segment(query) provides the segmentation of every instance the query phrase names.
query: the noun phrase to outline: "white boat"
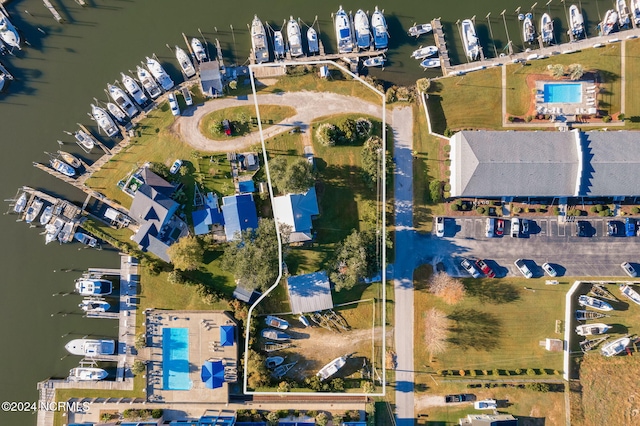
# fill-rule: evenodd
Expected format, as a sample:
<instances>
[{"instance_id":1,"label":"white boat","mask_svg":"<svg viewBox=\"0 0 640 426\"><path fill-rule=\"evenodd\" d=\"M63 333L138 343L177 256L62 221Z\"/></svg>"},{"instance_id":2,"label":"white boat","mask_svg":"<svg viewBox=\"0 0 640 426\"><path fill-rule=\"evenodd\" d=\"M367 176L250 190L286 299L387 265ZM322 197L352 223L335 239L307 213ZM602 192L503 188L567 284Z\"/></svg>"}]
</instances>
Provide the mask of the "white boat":
<instances>
[{"instance_id":1,"label":"white boat","mask_svg":"<svg viewBox=\"0 0 640 426\"><path fill-rule=\"evenodd\" d=\"M535 42L535 29L533 21L533 16L531 13L527 13L523 22L523 36L524 42L531 43Z\"/></svg>"},{"instance_id":2,"label":"white boat","mask_svg":"<svg viewBox=\"0 0 640 426\"><path fill-rule=\"evenodd\" d=\"M320 369L316 375L323 381L331 377L337 373L346 363L346 357L340 357L335 359Z\"/></svg>"},{"instance_id":3,"label":"white boat","mask_svg":"<svg viewBox=\"0 0 640 426\"><path fill-rule=\"evenodd\" d=\"M613 307L605 301L592 297L584 295L580 295L578 302L581 306L590 307L597 310L602 311L612 311Z\"/></svg>"},{"instance_id":4,"label":"white boat","mask_svg":"<svg viewBox=\"0 0 640 426\"><path fill-rule=\"evenodd\" d=\"M267 329L262 330L261 334L263 338L276 341L280 341L289 340L290 336L283 332L278 330L274 329L267 328Z\"/></svg>"},{"instance_id":5,"label":"white boat","mask_svg":"<svg viewBox=\"0 0 640 426\"><path fill-rule=\"evenodd\" d=\"M603 323L595 323L589 324L578 325L575 330L578 335L582 336L586 336L602 334L606 333L606 332L612 327L608 325Z\"/></svg>"},{"instance_id":6,"label":"white boat","mask_svg":"<svg viewBox=\"0 0 640 426\"><path fill-rule=\"evenodd\" d=\"M421 45L421 47L413 52L412 51L411 57L419 60L427 58L436 55L438 52L438 48L435 46L430 46L422 47Z\"/></svg>"},{"instance_id":7,"label":"white boat","mask_svg":"<svg viewBox=\"0 0 640 426\"><path fill-rule=\"evenodd\" d=\"M349 53L353 51L354 46L349 20L346 13L340 5L339 9L335 15L335 27L337 43L338 53Z\"/></svg>"},{"instance_id":8,"label":"white boat","mask_svg":"<svg viewBox=\"0 0 640 426\"><path fill-rule=\"evenodd\" d=\"M70 370L69 375L69 381L97 381L105 379L109 374L103 369L92 367L78 367Z\"/></svg>"},{"instance_id":9,"label":"white boat","mask_svg":"<svg viewBox=\"0 0 640 426\"><path fill-rule=\"evenodd\" d=\"M628 27L630 24L630 13L625 0L616 0L615 4L618 17L618 22L620 27Z\"/></svg>"},{"instance_id":10,"label":"white boat","mask_svg":"<svg viewBox=\"0 0 640 426\"><path fill-rule=\"evenodd\" d=\"M128 117L132 118L140 112L128 96L123 89L115 85L108 84L108 91L110 96L114 101L125 113Z\"/></svg>"},{"instance_id":11,"label":"white boat","mask_svg":"<svg viewBox=\"0 0 640 426\"><path fill-rule=\"evenodd\" d=\"M21 49L21 40L16 28L10 21L4 11L0 9L0 40L10 47L13 48Z\"/></svg>"},{"instance_id":12,"label":"white boat","mask_svg":"<svg viewBox=\"0 0 640 426\"><path fill-rule=\"evenodd\" d=\"M619 288L622 294L638 305L640 305L640 294L629 285L625 284L619 286Z\"/></svg>"},{"instance_id":13,"label":"white boat","mask_svg":"<svg viewBox=\"0 0 640 426\"><path fill-rule=\"evenodd\" d=\"M319 53L319 43L317 34L316 30L312 27L309 27L307 31L307 40L309 52L310 54L314 54Z\"/></svg>"},{"instance_id":14,"label":"white boat","mask_svg":"<svg viewBox=\"0 0 640 426\"><path fill-rule=\"evenodd\" d=\"M387 60L382 56L379 56L375 57L370 57L363 61L363 65L366 67L373 67L384 66L384 62Z\"/></svg>"},{"instance_id":15,"label":"white boat","mask_svg":"<svg viewBox=\"0 0 640 426\"><path fill-rule=\"evenodd\" d=\"M203 62L207 61L207 55L204 47L200 40L197 38L192 38L191 43L191 47L196 58L199 62Z\"/></svg>"},{"instance_id":16,"label":"white boat","mask_svg":"<svg viewBox=\"0 0 640 426\"><path fill-rule=\"evenodd\" d=\"M274 31L274 54L276 58L280 58L284 57L285 53L285 47L284 38L282 32L283 31L277 30L279 31Z\"/></svg>"},{"instance_id":17,"label":"white boat","mask_svg":"<svg viewBox=\"0 0 640 426\"><path fill-rule=\"evenodd\" d=\"M289 46L289 51L292 57L298 57L303 55L303 51L302 47L300 26L296 20L295 21L291 15L287 25L287 38Z\"/></svg>"},{"instance_id":18,"label":"white boat","mask_svg":"<svg viewBox=\"0 0 640 426\"><path fill-rule=\"evenodd\" d=\"M127 115L115 104L109 101L106 105L107 109L109 112L116 120L117 121L122 124L126 123L127 119Z\"/></svg>"},{"instance_id":19,"label":"white boat","mask_svg":"<svg viewBox=\"0 0 640 426\"><path fill-rule=\"evenodd\" d=\"M59 233L62 229L65 224L65 220L60 217L56 217L52 224L51 222L45 226L46 233L45 240L45 244L49 244L51 242L56 240Z\"/></svg>"},{"instance_id":20,"label":"white boat","mask_svg":"<svg viewBox=\"0 0 640 426\"><path fill-rule=\"evenodd\" d=\"M415 25L409 28L408 33L409 36L418 37L421 35L426 34L432 31L432 26L430 23L427 23L423 24Z\"/></svg>"},{"instance_id":21,"label":"white boat","mask_svg":"<svg viewBox=\"0 0 640 426\"><path fill-rule=\"evenodd\" d=\"M99 127L110 137L117 135L120 131L116 125L113 120L109 115L104 109L91 103L92 113L91 113Z\"/></svg>"},{"instance_id":22,"label":"white boat","mask_svg":"<svg viewBox=\"0 0 640 426\"><path fill-rule=\"evenodd\" d=\"M36 198L27 209L25 215L25 223L29 223L33 222L40 212L42 208L44 203L41 199L37 198Z\"/></svg>"},{"instance_id":23,"label":"white boat","mask_svg":"<svg viewBox=\"0 0 640 426\"><path fill-rule=\"evenodd\" d=\"M612 9L608 9L606 13L604 18L600 25L601 30L603 35L608 35L615 30L616 25L618 20L618 15L616 11Z\"/></svg>"},{"instance_id":24,"label":"white boat","mask_svg":"<svg viewBox=\"0 0 640 426\"><path fill-rule=\"evenodd\" d=\"M299 319L299 320L304 326L305 327L310 327L311 325L309 321L304 314L300 314Z\"/></svg>"},{"instance_id":25,"label":"white boat","mask_svg":"<svg viewBox=\"0 0 640 426\"><path fill-rule=\"evenodd\" d=\"M83 296L94 296L107 295L111 294L113 289L113 285L111 281L105 279L85 278L81 278L77 280L76 279L75 288L78 293Z\"/></svg>"},{"instance_id":26,"label":"white boat","mask_svg":"<svg viewBox=\"0 0 640 426\"><path fill-rule=\"evenodd\" d=\"M80 129L73 134L74 137L80 146L88 151L91 151L95 145L95 141L92 135L89 134L83 130Z\"/></svg>"},{"instance_id":27,"label":"white boat","mask_svg":"<svg viewBox=\"0 0 640 426\"><path fill-rule=\"evenodd\" d=\"M630 6L632 18L636 26L640 26L640 0L630 0Z\"/></svg>"},{"instance_id":28,"label":"white boat","mask_svg":"<svg viewBox=\"0 0 640 426\"><path fill-rule=\"evenodd\" d=\"M189 56L185 50L176 45L175 48L176 57L182 71L186 76L188 78L193 77L196 73L195 68Z\"/></svg>"},{"instance_id":29,"label":"white boat","mask_svg":"<svg viewBox=\"0 0 640 426\"><path fill-rule=\"evenodd\" d=\"M97 239L87 234L80 232L76 232L74 235L74 239L75 239L81 243L86 245L90 247L97 247L98 245Z\"/></svg>"},{"instance_id":30,"label":"white boat","mask_svg":"<svg viewBox=\"0 0 640 426\"><path fill-rule=\"evenodd\" d=\"M67 163L73 167L77 169L81 167L82 164L80 160L75 156L67 152L58 150L58 153L63 160Z\"/></svg>"},{"instance_id":31,"label":"white boat","mask_svg":"<svg viewBox=\"0 0 640 426\"><path fill-rule=\"evenodd\" d=\"M376 6L371 18L371 25L373 33L374 45L376 49L386 49L388 46L388 31L386 21L382 12Z\"/></svg>"},{"instance_id":32,"label":"white boat","mask_svg":"<svg viewBox=\"0 0 640 426\"><path fill-rule=\"evenodd\" d=\"M440 67L441 65L440 58L428 58L423 60L420 64L420 66L426 69L435 68Z\"/></svg>"},{"instance_id":33,"label":"white boat","mask_svg":"<svg viewBox=\"0 0 640 426\"><path fill-rule=\"evenodd\" d=\"M121 72L121 79L125 89L137 104L141 106L145 105L148 101L148 99L144 92L138 83L130 76Z\"/></svg>"},{"instance_id":34,"label":"white boat","mask_svg":"<svg viewBox=\"0 0 640 426\"><path fill-rule=\"evenodd\" d=\"M475 28L473 22L469 19L464 19L461 24L464 48L468 58L473 61L478 59L480 50L479 41L476 34Z\"/></svg>"},{"instance_id":35,"label":"white boat","mask_svg":"<svg viewBox=\"0 0 640 426\"><path fill-rule=\"evenodd\" d=\"M280 356L274 356L272 357L267 357L265 363L265 364L268 369L272 369L275 368L280 365L284 362L284 358Z\"/></svg>"},{"instance_id":36,"label":"white boat","mask_svg":"<svg viewBox=\"0 0 640 426\"><path fill-rule=\"evenodd\" d=\"M25 208L28 200L27 197L27 193L23 192L17 200L15 205L14 206L14 212L19 213L21 213Z\"/></svg>"},{"instance_id":37,"label":"white boat","mask_svg":"<svg viewBox=\"0 0 640 426\"><path fill-rule=\"evenodd\" d=\"M254 57L257 64L269 61L269 53L268 44L267 40L266 33L264 26L260 19L255 14L251 26L251 40Z\"/></svg>"},{"instance_id":38,"label":"white boat","mask_svg":"<svg viewBox=\"0 0 640 426\"><path fill-rule=\"evenodd\" d=\"M573 35L577 37L581 37L584 33L584 20L581 12L577 5L571 5L569 9L569 13L570 17L569 22L570 30Z\"/></svg>"},{"instance_id":39,"label":"white boat","mask_svg":"<svg viewBox=\"0 0 640 426\"><path fill-rule=\"evenodd\" d=\"M105 312L110 309L110 304L104 300L90 299L84 299L78 306L84 311L90 313Z\"/></svg>"},{"instance_id":40,"label":"white boat","mask_svg":"<svg viewBox=\"0 0 640 426\"><path fill-rule=\"evenodd\" d=\"M74 355L87 356L89 357L103 355L112 355L115 351L115 340L100 339L102 340L94 339L75 339L65 344L65 349L70 353Z\"/></svg>"},{"instance_id":41,"label":"white boat","mask_svg":"<svg viewBox=\"0 0 640 426\"><path fill-rule=\"evenodd\" d=\"M146 57L146 65L148 69L160 86L165 90L170 90L175 84L158 61L154 58Z\"/></svg>"},{"instance_id":42,"label":"white boat","mask_svg":"<svg viewBox=\"0 0 640 426\"><path fill-rule=\"evenodd\" d=\"M149 71L138 65L136 69L138 78L141 83L146 91L153 100L160 96L162 92L156 82L153 78Z\"/></svg>"},{"instance_id":43,"label":"white boat","mask_svg":"<svg viewBox=\"0 0 640 426\"><path fill-rule=\"evenodd\" d=\"M74 227L74 222L70 221L66 221L63 227L58 234L57 238L60 243L66 243L70 242L73 238L72 232Z\"/></svg>"},{"instance_id":44,"label":"white boat","mask_svg":"<svg viewBox=\"0 0 640 426\"><path fill-rule=\"evenodd\" d=\"M548 13L544 13L541 18L540 23L540 27L541 35L543 43L551 43L553 40L553 31L554 33L553 21Z\"/></svg>"},{"instance_id":45,"label":"white boat","mask_svg":"<svg viewBox=\"0 0 640 426\"><path fill-rule=\"evenodd\" d=\"M54 159L50 159L50 164L53 169L66 176L71 177L75 176L76 173L74 169L68 164L61 160L57 158L52 158Z\"/></svg>"},{"instance_id":46,"label":"white boat","mask_svg":"<svg viewBox=\"0 0 640 426\"><path fill-rule=\"evenodd\" d=\"M40 224L43 226L47 225L50 220L51 220L53 213L53 205L48 205L44 210L41 216L40 217Z\"/></svg>"},{"instance_id":47,"label":"white boat","mask_svg":"<svg viewBox=\"0 0 640 426\"><path fill-rule=\"evenodd\" d=\"M281 330L285 330L289 328L289 324L287 321L277 317L275 316L269 315L265 318L265 322L267 326L276 328Z\"/></svg>"},{"instance_id":48,"label":"white boat","mask_svg":"<svg viewBox=\"0 0 640 426\"><path fill-rule=\"evenodd\" d=\"M369 19L366 13L360 8L356 13L354 19L354 27L356 38L356 43L358 48L364 50L368 50L371 44L371 35L369 23Z\"/></svg>"},{"instance_id":49,"label":"white boat","mask_svg":"<svg viewBox=\"0 0 640 426\"><path fill-rule=\"evenodd\" d=\"M606 344L601 348L601 353L605 356L610 357L618 354L624 351L630 343L630 337L623 337L618 339L617 339Z\"/></svg>"}]
</instances>

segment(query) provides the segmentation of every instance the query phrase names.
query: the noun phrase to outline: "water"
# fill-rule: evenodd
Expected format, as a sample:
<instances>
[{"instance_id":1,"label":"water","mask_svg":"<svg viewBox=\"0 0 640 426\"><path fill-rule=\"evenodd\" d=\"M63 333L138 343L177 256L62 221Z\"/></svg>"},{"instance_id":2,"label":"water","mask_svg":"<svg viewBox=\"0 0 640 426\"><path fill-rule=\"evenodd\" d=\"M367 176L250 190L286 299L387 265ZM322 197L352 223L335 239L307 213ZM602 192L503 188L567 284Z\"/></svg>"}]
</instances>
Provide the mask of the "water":
<instances>
[{"instance_id":1,"label":"water","mask_svg":"<svg viewBox=\"0 0 640 426\"><path fill-rule=\"evenodd\" d=\"M545 83L544 88L544 103L580 103L582 99L582 83Z\"/></svg>"},{"instance_id":2,"label":"water","mask_svg":"<svg viewBox=\"0 0 640 426\"><path fill-rule=\"evenodd\" d=\"M163 371L163 382L165 390L190 390L192 386L189 376L189 367L188 328L163 328L163 363L162 367Z\"/></svg>"},{"instance_id":3,"label":"water","mask_svg":"<svg viewBox=\"0 0 640 426\"><path fill-rule=\"evenodd\" d=\"M0 59L16 77L7 94L0 95L0 140L5 163L0 172L4 198L11 198L20 184L39 187L82 203L84 195L31 166L31 162L48 160L43 151L54 152L59 148L56 139L64 142L63 149L76 153L80 152L63 131L76 129L76 123L91 124L86 114L94 97L105 99L104 89L122 73L133 68L146 56L155 52L176 81L181 81L176 62L166 45L183 45L181 33L197 37L199 27L208 41L219 38L227 62L245 63L251 46L247 26L255 14L277 28L292 15L311 25L317 14L320 37L329 53L335 50L331 13L336 11L340 2L302 2L298 0L224 2L205 0L176 1L166 0L88 0L90 6L84 9L71 0L59 0L54 3L68 22L62 25L55 22L40 0L15 0L7 6L13 22L31 44L13 58ZM78 362L77 357L65 357L63 346L69 340L89 334L93 337L116 337L116 322L82 318L77 307L79 296L51 296L72 289L74 279L87 267L118 267L117 253L105 251L79 250L77 244L63 246L43 244L43 236L23 223L16 224L14 215L2 215L0 219L0 234L3 238L0 262L4 280L0 288L0 341L3 345L0 367L0 400L36 401L36 382L49 377L64 377ZM374 70L371 74L397 84L411 84L418 77L438 75L437 71L423 72L410 53L421 45L433 44L433 37L428 35L416 40L406 36L405 30L416 22L421 23L436 17L442 18L454 63L465 60L455 21L476 16L477 31L487 55L499 54L507 44L507 30L516 50L522 49L521 32L514 8L521 4L523 12L529 11L533 3L510 0L461 0L446 2L410 0L396 0L377 3L385 11L390 33L386 70ZM547 8L542 1L534 8L536 27L542 13L547 10L555 20L556 36L565 38L566 22L563 5L557 0L553 0ZM611 5L611 1L582 1L586 30L592 36L598 19ZM28 414L9 414L0 412L0 424L35 424L35 416ZM376 1L343 1L346 11L373 10ZM505 8L506 29L499 14ZM54 272L62 269L75 269L70 272ZM58 312L74 312L63 317ZM87 161L98 157L83 156ZM485 17L490 12L490 26Z\"/></svg>"}]
</instances>

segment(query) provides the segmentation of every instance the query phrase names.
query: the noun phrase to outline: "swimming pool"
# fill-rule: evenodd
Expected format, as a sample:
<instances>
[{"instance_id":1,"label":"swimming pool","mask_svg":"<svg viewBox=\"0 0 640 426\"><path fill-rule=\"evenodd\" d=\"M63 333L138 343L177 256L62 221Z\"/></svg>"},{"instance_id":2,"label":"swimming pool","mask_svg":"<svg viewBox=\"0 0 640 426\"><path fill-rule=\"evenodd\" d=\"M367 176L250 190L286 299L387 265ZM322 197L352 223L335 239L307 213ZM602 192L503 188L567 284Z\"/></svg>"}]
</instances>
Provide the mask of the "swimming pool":
<instances>
[{"instance_id":1,"label":"swimming pool","mask_svg":"<svg viewBox=\"0 0 640 426\"><path fill-rule=\"evenodd\" d=\"M544 83L544 103L578 103L582 102L582 83Z\"/></svg>"},{"instance_id":2,"label":"swimming pool","mask_svg":"<svg viewBox=\"0 0 640 426\"><path fill-rule=\"evenodd\" d=\"M189 376L188 335L188 328L163 328L162 350L163 354L163 390L190 390L192 386Z\"/></svg>"}]
</instances>

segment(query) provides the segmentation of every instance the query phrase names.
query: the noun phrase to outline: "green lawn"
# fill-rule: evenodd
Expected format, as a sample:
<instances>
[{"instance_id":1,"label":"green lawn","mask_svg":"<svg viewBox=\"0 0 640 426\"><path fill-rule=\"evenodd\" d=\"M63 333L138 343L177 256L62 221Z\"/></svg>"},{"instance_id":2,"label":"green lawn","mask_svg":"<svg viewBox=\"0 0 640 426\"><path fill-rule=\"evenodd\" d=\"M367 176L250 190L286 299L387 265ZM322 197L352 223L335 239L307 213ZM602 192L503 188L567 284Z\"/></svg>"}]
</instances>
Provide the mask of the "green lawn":
<instances>
[{"instance_id":1,"label":"green lawn","mask_svg":"<svg viewBox=\"0 0 640 426\"><path fill-rule=\"evenodd\" d=\"M626 40L626 65L625 69L626 83L626 91L625 114L627 118L626 127L640 128L640 99L640 39L634 40Z\"/></svg>"},{"instance_id":2,"label":"green lawn","mask_svg":"<svg viewBox=\"0 0 640 426\"><path fill-rule=\"evenodd\" d=\"M256 112L254 106L238 106L215 111L208 114L203 117L199 124L199 129L202 134L208 138L214 140L226 140L244 136L250 133L258 130L256 118ZM276 105L259 105L263 130L282 121L287 118L293 116L296 112L294 108L286 106ZM229 120L233 128L233 132L231 136L227 136L219 125L225 119Z\"/></svg>"}]
</instances>

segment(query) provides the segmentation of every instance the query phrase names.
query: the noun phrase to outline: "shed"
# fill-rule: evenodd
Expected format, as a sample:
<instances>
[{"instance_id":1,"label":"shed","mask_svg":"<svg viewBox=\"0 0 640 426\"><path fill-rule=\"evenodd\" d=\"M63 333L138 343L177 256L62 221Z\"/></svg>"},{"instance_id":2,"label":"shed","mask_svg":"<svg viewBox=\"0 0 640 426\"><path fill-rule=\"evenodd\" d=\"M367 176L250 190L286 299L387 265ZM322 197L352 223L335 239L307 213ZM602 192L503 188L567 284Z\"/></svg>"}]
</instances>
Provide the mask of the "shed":
<instances>
[{"instance_id":1,"label":"shed","mask_svg":"<svg viewBox=\"0 0 640 426\"><path fill-rule=\"evenodd\" d=\"M235 326L231 325L224 325L220 327L220 346L233 346L235 342Z\"/></svg>"},{"instance_id":2,"label":"shed","mask_svg":"<svg viewBox=\"0 0 640 426\"><path fill-rule=\"evenodd\" d=\"M200 64L200 79L202 92L206 95L214 97L222 93L223 89L220 68L218 61L208 61Z\"/></svg>"},{"instance_id":3,"label":"shed","mask_svg":"<svg viewBox=\"0 0 640 426\"><path fill-rule=\"evenodd\" d=\"M329 280L325 271L319 271L314 273L295 276L292 276L287 279L287 287L291 307L293 314L298 314L333 309L333 304Z\"/></svg>"}]
</instances>

